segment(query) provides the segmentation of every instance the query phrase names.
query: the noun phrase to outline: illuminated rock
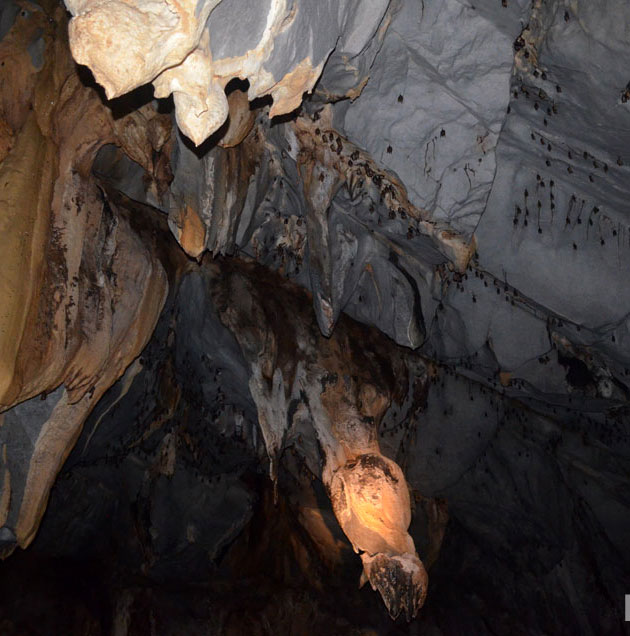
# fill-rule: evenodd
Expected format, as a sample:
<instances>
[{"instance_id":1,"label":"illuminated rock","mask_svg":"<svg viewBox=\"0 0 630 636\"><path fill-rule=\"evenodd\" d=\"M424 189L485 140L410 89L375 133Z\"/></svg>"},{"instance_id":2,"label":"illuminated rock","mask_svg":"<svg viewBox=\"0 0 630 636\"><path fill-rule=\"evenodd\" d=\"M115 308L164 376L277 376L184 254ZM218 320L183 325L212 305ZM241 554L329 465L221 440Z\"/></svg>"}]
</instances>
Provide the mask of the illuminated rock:
<instances>
[{"instance_id":1,"label":"illuminated rock","mask_svg":"<svg viewBox=\"0 0 630 636\"><path fill-rule=\"evenodd\" d=\"M426 598L428 578L425 568L416 553L412 539L407 532L411 518L408 488L404 475L398 465L377 452L355 456L334 472L330 484L331 500L339 523L363 561L365 579L369 580L372 588L379 591L392 617L397 618L402 611L408 620L415 616Z\"/></svg>"},{"instance_id":2,"label":"illuminated rock","mask_svg":"<svg viewBox=\"0 0 630 636\"><path fill-rule=\"evenodd\" d=\"M215 301L220 307L226 298L233 299L221 312L222 320L234 335L250 368L249 388L257 408L259 422L270 461L272 480L277 481L277 465L286 439L302 408L301 419L314 430L323 453L321 474L339 524L364 563L364 576L381 595L392 617L404 613L408 620L415 616L426 598L428 578L408 530L411 518L411 507L407 483L400 467L381 453L378 441L379 423L392 405L392 386L387 382L385 368L396 369L403 377L413 369L405 356L381 359L382 369L364 360L356 349L352 326L347 323L335 330L329 340L323 337L301 303L292 302L292 330L286 334L281 326L288 324L288 301L282 306L284 291L277 287L273 295L266 294L267 284L260 280L256 286L245 271L225 271L221 280L212 272L211 284Z\"/></svg>"},{"instance_id":3,"label":"illuminated rock","mask_svg":"<svg viewBox=\"0 0 630 636\"><path fill-rule=\"evenodd\" d=\"M67 0L66 5L73 15L70 25L70 46L77 62L89 66L110 99L152 81L158 96L174 95L177 119L182 130L197 146L222 125L229 113L224 88L233 77L249 81L248 99L269 95L273 98L270 117L291 112L300 106L304 94L311 92L322 72L326 60L335 47L341 53L345 44L349 58L360 53L377 31L391 1L362 2L355 0L289 3L284 0L211 0L176 2L172 0Z\"/></svg>"}]
</instances>

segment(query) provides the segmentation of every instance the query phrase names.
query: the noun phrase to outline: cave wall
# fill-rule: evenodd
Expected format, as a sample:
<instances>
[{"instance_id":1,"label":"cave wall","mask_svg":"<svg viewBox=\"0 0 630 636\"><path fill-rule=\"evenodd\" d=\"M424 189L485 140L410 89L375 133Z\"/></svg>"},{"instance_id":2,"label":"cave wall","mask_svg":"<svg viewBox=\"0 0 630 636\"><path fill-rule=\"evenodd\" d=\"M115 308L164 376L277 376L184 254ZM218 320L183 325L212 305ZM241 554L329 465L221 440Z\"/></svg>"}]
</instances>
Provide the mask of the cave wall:
<instances>
[{"instance_id":1,"label":"cave wall","mask_svg":"<svg viewBox=\"0 0 630 636\"><path fill-rule=\"evenodd\" d=\"M116 143L152 171L152 156L167 140L171 123L153 111L135 111L117 119L95 91L85 90L68 50L65 17L62 9L51 2L46 8L11 5L3 9L3 24L13 22L1 43L3 141L1 170L3 187L2 216L4 242L1 258L3 307L0 345L2 370L0 383L2 467L3 480L0 514L4 545L27 547L36 532L52 483L80 432L83 421L105 391L115 382L148 341L165 299L167 284L165 273L153 250L132 231L129 220L114 210L91 174L91 164L99 147L106 142ZM151 143L145 130L151 126L156 132Z\"/></svg>"},{"instance_id":2,"label":"cave wall","mask_svg":"<svg viewBox=\"0 0 630 636\"><path fill-rule=\"evenodd\" d=\"M158 615L165 585L217 578L203 593L217 598L260 544L248 574L267 580L307 626L316 606L339 630L374 629L379 633L622 633L622 599L628 588L629 346L627 179L627 5L621 2L497 1L213 2L67 1L70 16L53 0L39 4L8 1L0 10L0 178L2 202L0 349L0 541L4 556L31 543L44 516L33 554L58 559L91 558L103 563L111 550L125 567L110 569L115 592L103 612L126 633L142 633L141 622ZM365 590L349 597L347 610L330 607L323 591L362 572L393 617L413 618L429 591L423 611L407 625L389 621ZM199 626L254 630L255 618L244 612L240 618L203 616ZM275 556L274 531L289 547L285 562ZM293 581L309 590L299 604L287 591ZM291 630L270 600L268 620Z\"/></svg>"}]
</instances>

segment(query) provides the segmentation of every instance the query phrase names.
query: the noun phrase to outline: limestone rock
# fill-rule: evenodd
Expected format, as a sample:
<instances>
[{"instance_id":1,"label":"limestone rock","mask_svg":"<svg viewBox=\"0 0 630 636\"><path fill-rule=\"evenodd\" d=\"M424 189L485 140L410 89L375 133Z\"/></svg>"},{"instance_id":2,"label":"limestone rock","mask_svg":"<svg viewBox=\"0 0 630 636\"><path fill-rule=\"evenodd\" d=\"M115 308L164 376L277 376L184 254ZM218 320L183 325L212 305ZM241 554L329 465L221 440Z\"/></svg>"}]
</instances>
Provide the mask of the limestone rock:
<instances>
[{"instance_id":1,"label":"limestone rock","mask_svg":"<svg viewBox=\"0 0 630 636\"><path fill-rule=\"evenodd\" d=\"M103 194L89 171L98 147L109 142L118 144L139 161L153 156L162 146L153 147L138 131L148 125L149 113L134 113L116 122L93 90L81 84L64 41L65 23L59 8L56 23L45 22L43 66L28 73L31 90L14 92L10 83L2 83L5 123L12 129L13 145L0 165L0 178L4 186L2 223L5 240L0 260L3 309L0 318L0 405L4 420L0 434L5 470L2 494L3 508L0 514L22 548L31 542L43 514L52 484L79 434L85 418L106 390L119 378L150 337L168 291L165 273L154 253L144 245L130 223ZM15 23L12 37L2 42L3 47L19 46L20 30L31 28L28 24ZM27 406L50 392L53 396L43 409ZM21 109L29 115L15 119L9 114ZM148 171L152 171L152 161L144 161Z\"/></svg>"},{"instance_id":2,"label":"limestone rock","mask_svg":"<svg viewBox=\"0 0 630 636\"><path fill-rule=\"evenodd\" d=\"M327 57L338 45L342 33L347 29L350 36L343 40L347 51L357 53L370 41L389 4L389 0L368 3L354 0L320 2L315 6L305 2L234 0L212 0L177 2L170 0L70 0L65 4L74 16L70 24L70 41L73 54L77 61L90 67L110 98L120 95L148 82L154 82L157 97L174 94L178 122L183 132L198 146L223 124L229 112L224 91L226 84L234 77L249 81L249 100L270 94L274 101L269 116L287 114L300 106L303 94L311 92L322 71Z\"/></svg>"}]
</instances>

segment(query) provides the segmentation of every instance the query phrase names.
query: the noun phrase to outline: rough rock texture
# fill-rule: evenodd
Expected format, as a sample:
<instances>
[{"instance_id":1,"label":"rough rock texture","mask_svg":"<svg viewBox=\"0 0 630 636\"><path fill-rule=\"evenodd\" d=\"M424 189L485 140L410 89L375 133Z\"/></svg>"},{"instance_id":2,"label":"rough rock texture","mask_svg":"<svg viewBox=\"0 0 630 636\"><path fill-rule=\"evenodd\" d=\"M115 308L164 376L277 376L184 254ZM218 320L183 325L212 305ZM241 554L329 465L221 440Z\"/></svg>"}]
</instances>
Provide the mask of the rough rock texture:
<instances>
[{"instance_id":1,"label":"rough rock texture","mask_svg":"<svg viewBox=\"0 0 630 636\"><path fill-rule=\"evenodd\" d=\"M316 4L283 0L188 0L184 2L145 0L67 0L66 5L74 16L70 25L70 39L73 55L77 61L90 67L110 98L152 81L158 97L166 97L173 92L179 126L197 146L222 125L228 115L228 105L224 90L227 83L236 77L249 81L248 99L269 95L273 98L272 116L288 113L300 106L303 94L312 90L322 71L325 61L333 50L351 58L368 45L390 4L388 0L371 1L366 13L358 0L325 0Z\"/></svg>"},{"instance_id":2,"label":"rough rock texture","mask_svg":"<svg viewBox=\"0 0 630 636\"><path fill-rule=\"evenodd\" d=\"M339 327L329 339L321 337L297 290L283 289L272 279L268 284L255 269L249 276L225 268L215 272L211 284L220 319L237 339L248 369L250 393L256 405L259 424L269 458L272 479L277 480L277 465L287 437L298 427L312 427L323 454L323 467L316 472L328 490L334 512L342 529L364 562L366 578L381 594L393 619L403 610L408 619L415 615L426 597L427 575L407 531L411 520L409 495L404 475L396 464L382 455L378 442L378 428L386 411L414 397L406 394L423 381L423 370L400 353L389 359L381 342L375 341L367 357L356 345L367 336L349 327ZM409 579L396 578L391 569L399 570L402 562ZM410 375L417 376L412 384L408 379Z\"/></svg>"},{"instance_id":3,"label":"rough rock texture","mask_svg":"<svg viewBox=\"0 0 630 636\"><path fill-rule=\"evenodd\" d=\"M630 589L629 533L630 411L628 166L628 4L580 0L218 1L70 1L70 47L112 97L151 81L157 97L173 94L172 102L151 103L150 86L106 105L73 71L60 34L65 27L60 14L21 3L3 5L0 14L0 186L2 194L2 308L0 312L0 452L0 541L9 547L32 539L54 478L79 433L32 551L12 556L0 596L12 601L0 607L0 631L41 633L29 617L36 606L61 633L141 633L624 634L623 599ZM99 573L98 603L57 574L69 565L88 578L88 558ZM166 289L162 269L168 273L170 294L149 346L110 389L152 333ZM58 613L45 603L59 596L71 611ZM359 577L381 593L382 607L368 587L355 590ZM48 574L35 592L29 572ZM183 249L168 244L168 229ZM140 297L151 307L136 311Z\"/></svg>"},{"instance_id":4,"label":"rough rock texture","mask_svg":"<svg viewBox=\"0 0 630 636\"><path fill-rule=\"evenodd\" d=\"M34 551L60 558L82 553L89 559L106 559L110 545L115 544L124 581L134 569L152 585L211 580L215 595L240 550L238 537L255 523L255 507L261 495L254 476L268 463L274 475L276 496L290 504L270 501L270 516L286 514L291 520L299 570L310 577L314 568L350 569L342 578L351 589L357 586L359 574L352 566L351 546L361 553L367 579L381 593L392 616L415 614L427 594L427 577L407 530L411 520L408 486L400 468L379 451L379 422L391 409L421 409L426 377L404 349L391 351L384 336L344 318L329 341L320 334L307 297L302 291L260 267L229 260L191 268L180 257L175 260L179 273L153 338L141 356L99 403L90 416L52 496L49 512ZM443 535L422 524L418 535L428 553L438 551ZM401 566L409 573L407 581L396 579ZM356 343L371 342L368 356ZM119 621L126 610L117 606L113 611ZM291 332L285 329L289 312L293 315ZM265 411L278 415L275 421L265 418ZM275 546L268 558L284 553ZM274 527L269 517L264 525Z\"/></svg>"},{"instance_id":5,"label":"rough rock texture","mask_svg":"<svg viewBox=\"0 0 630 636\"><path fill-rule=\"evenodd\" d=\"M3 474L0 516L4 544L27 547L36 532L54 479L77 438L87 414L146 344L161 310L167 290L166 276L160 263L132 229L129 220L116 210L90 175L91 164L100 145L114 142L152 172L152 157L168 139L169 123L147 108L115 120L96 92L85 89L69 56L62 10L50 7L50 20L44 9L21 10L0 46L2 122L9 141L1 163L3 248L0 255L2 310L0 317L0 428ZM41 59L19 58L35 47ZM155 130L152 140L147 130Z\"/></svg>"}]
</instances>

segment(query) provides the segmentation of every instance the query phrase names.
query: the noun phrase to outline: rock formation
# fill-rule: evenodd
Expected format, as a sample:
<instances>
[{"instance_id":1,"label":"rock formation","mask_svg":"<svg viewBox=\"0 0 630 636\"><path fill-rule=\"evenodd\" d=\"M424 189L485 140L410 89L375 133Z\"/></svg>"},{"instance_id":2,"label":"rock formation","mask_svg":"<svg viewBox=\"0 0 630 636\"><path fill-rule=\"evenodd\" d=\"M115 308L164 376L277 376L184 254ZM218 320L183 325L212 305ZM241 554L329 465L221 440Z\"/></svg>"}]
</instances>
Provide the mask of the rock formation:
<instances>
[{"instance_id":1,"label":"rock formation","mask_svg":"<svg viewBox=\"0 0 630 636\"><path fill-rule=\"evenodd\" d=\"M351 58L367 47L384 19L390 3L386 0L372 1L366 11L357 0L346 0L341 3L330 0L313 5L283 0L256 2L249 0L156 1L152 0L69 0L66 4L73 16L70 26L70 41L73 54L77 61L90 67L110 99L152 81L158 98L174 94L178 124L187 136L199 145L223 124L228 114L228 103L223 89L235 77L249 81L248 99L271 95L274 101L269 116L288 114L300 106L303 94L311 92L332 50ZM356 69L349 64L349 73Z\"/></svg>"},{"instance_id":2,"label":"rock formation","mask_svg":"<svg viewBox=\"0 0 630 636\"><path fill-rule=\"evenodd\" d=\"M0 290L3 301L0 331L0 407L3 411L0 438L2 448L3 480L0 515L8 550L14 542L25 548L32 540L45 509L49 491L89 412L143 348L151 335L167 294L167 279L159 261L134 232L128 219L110 203L90 171L98 148L112 142L153 173L153 157L169 139L170 122L148 109L136 111L116 120L94 90L86 90L68 53L64 15L59 7L47 16L43 9L21 10L11 31L0 43L4 142L0 178L2 182L2 216L4 240L0 266L3 273Z\"/></svg>"},{"instance_id":3,"label":"rock formation","mask_svg":"<svg viewBox=\"0 0 630 636\"><path fill-rule=\"evenodd\" d=\"M566 0L64 0L7 0L0 8L0 548L6 577L0 577L0 633L43 633L30 614L45 616L53 633L434 633L615 634L623 631L623 595L630 591L628 555L630 442L630 323L627 129L630 125L626 2ZM79 581L97 579L97 601L86 599ZM76 582L58 578L65 567L77 569Z\"/></svg>"}]
</instances>

